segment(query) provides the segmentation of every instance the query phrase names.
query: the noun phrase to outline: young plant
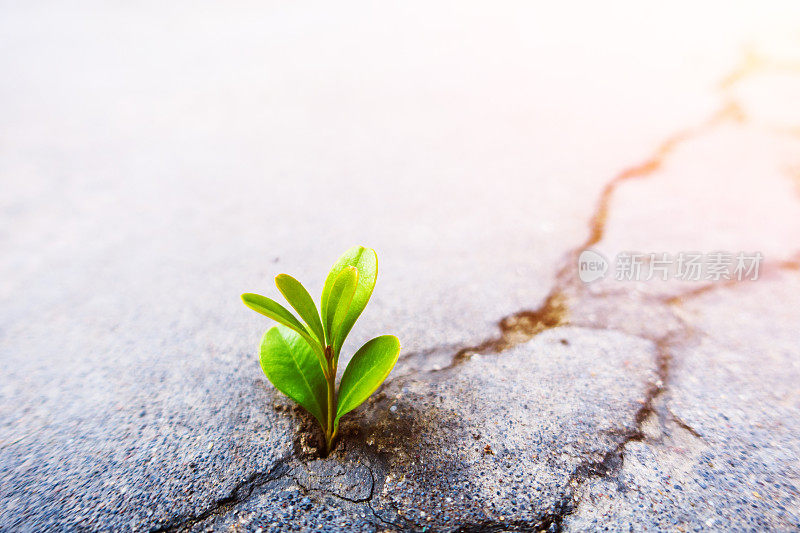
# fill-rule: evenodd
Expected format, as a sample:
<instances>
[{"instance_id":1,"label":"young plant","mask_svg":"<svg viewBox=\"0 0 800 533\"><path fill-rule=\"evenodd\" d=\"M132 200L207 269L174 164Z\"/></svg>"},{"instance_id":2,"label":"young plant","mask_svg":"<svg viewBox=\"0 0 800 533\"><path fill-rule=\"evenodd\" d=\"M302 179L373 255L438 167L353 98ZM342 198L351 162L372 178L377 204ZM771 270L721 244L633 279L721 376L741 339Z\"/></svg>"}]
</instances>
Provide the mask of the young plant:
<instances>
[{"instance_id":1,"label":"young plant","mask_svg":"<svg viewBox=\"0 0 800 533\"><path fill-rule=\"evenodd\" d=\"M275 277L276 286L299 316L302 322L283 306L271 299L260 295L248 293L241 295L245 305L279 323L264 334L260 348L260 360L263 371L276 388L301 405L317 419L324 432L326 454L330 449L337 432L340 418L363 403L387 377L398 359L400 344L396 336L388 335L379 336L369 341L356 351L343 373L337 393L335 382L340 351L349 332L367 304L377 280L377 256L373 249L357 246L346 251L332 267L325 281L318 310L312 298L300 282L285 273Z\"/></svg>"}]
</instances>

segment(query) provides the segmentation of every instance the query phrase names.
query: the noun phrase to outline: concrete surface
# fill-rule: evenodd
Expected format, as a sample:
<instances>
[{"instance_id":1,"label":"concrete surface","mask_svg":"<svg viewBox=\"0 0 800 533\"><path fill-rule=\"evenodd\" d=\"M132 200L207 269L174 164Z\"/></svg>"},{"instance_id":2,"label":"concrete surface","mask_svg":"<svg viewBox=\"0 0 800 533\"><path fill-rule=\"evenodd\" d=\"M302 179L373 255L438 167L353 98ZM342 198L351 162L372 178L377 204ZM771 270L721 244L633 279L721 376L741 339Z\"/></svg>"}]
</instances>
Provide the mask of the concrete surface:
<instances>
[{"instance_id":1,"label":"concrete surface","mask_svg":"<svg viewBox=\"0 0 800 533\"><path fill-rule=\"evenodd\" d=\"M795 272L745 287L733 294L713 291L683 306L694 328L690 343L675 352L668 388L643 427L643 438L626 446L624 467L613 477L593 480L582 489L582 505L565 523L576 531L600 529L612 523L617 530L692 530L705 529L790 531L800 528L800 442L798 381L800 369L797 356L798 280ZM757 336L768 338L769 342L757 340Z\"/></svg>"},{"instance_id":2,"label":"concrete surface","mask_svg":"<svg viewBox=\"0 0 800 533\"><path fill-rule=\"evenodd\" d=\"M11 531L68 530L268 530L795 529L798 509L797 292L800 174L800 38L791 5L674 4L664 8L463 4L348 5L181 2L135 4L30 2L0 4L0 446L0 529ZM296 276L317 294L335 256L356 242L377 248L380 267L375 295L352 333L345 352L377 334L396 333L403 344L400 363L375 398L343 421L341 441L330 458L319 458L316 431L308 416L269 386L254 353L268 321L241 306L238 295L246 290L276 295L271 279L282 271ZM587 246L602 252L762 251L764 278L754 282L668 283L602 281L585 286L576 278L576 255Z\"/></svg>"}]
</instances>

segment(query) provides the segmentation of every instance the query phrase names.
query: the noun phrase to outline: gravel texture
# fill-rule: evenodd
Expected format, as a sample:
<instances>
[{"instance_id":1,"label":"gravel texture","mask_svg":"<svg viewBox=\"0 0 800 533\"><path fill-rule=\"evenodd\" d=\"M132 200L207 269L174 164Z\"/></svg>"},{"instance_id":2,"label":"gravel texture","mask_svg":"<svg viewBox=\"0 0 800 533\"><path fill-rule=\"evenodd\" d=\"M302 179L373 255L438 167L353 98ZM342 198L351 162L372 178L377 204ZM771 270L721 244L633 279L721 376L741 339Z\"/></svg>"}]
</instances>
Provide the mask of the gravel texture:
<instances>
[{"instance_id":1,"label":"gravel texture","mask_svg":"<svg viewBox=\"0 0 800 533\"><path fill-rule=\"evenodd\" d=\"M685 312L691 316L694 330L691 343L676 351L668 388L643 427L644 439L626 446L624 467L612 478L591 480L582 490L579 510L565 522L570 530L583 531L614 525L614 529L635 530L794 530L800 527L800 438L800 424L798 420L800 367L797 350L798 299L800 291L796 272L741 288L734 293L712 292L685 305ZM754 339L753 331L769 339Z\"/></svg>"},{"instance_id":2,"label":"gravel texture","mask_svg":"<svg viewBox=\"0 0 800 533\"><path fill-rule=\"evenodd\" d=\"M0 531L177 531L590 530L798 529L800 405L797 394L800 203L800 113L796 101L800 53L789 8L679 5L660 8L590 6L544 8L523 2L500 5L302 5L287 3L138 2L135 7L88 1L77 6L34 1L0 6L0 423ZM308 415L274 390L260 371L255 351L268 321L243 307L237 295L250 291L276 296L271 277L283 271L295 275L317 295L336 255L356 242L377 248L381 270L375 294L344 348L347 353L378 334L397 334L404 348L389 381L368 403L343 420L341 440L331 457L319 457L319 433ZM583 284L576 278L576 255L587 246L603 252L762 251L763 279L753 282Z\"/></svg>"}]
</instances>

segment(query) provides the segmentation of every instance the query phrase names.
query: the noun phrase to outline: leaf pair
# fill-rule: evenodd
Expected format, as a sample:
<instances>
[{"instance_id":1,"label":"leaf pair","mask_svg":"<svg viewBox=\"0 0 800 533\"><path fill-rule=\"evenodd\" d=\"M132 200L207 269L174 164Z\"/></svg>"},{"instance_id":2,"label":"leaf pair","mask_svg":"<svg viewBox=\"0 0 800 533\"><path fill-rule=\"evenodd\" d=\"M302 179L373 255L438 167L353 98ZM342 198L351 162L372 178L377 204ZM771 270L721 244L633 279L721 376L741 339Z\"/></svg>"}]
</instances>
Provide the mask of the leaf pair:
<instances>
[{"instance_id":1,"label":"leaf pair","mask_svg":"<svg viewBox=\"0 0 800 533\"><path fill-rule=\"evenodd\" d=\"M280 390L308 410L320 423L324 430L328 449L335 436L340 418L366 400L387 377L397 360L400 348L399 340L395 336L386 335L370 340L356 352L344 372L337 395L335 387L335 380L339 354L347 336L368 302L377 280L377 257L373 249L356 246L344 253L334 265L326 278L318 311L313 299L299 281L284 273L276 277L276 286L303 321L298 320L290 311L270 298L250 293L242 295L244 304L281 324L267 331L262 340L260 354L261 366L270 381Z\"/></svg>"},{"instance_id":2,"label":"leaf pair","mask_svg":"<svg viewBox=\"0 0 800 533\"><path fill-rule=\"evenodd\" d=\"M369 301L377 280L377 256L373 249L356 246L345 252L332 267L326 279L321 296L321 305L327 342L334 347L334 359L338 362L338 356L345 339Z\"/></svg>"},{"instance_id":3,"label":"leaf pair","mask_svg":"<svg viewBox=\"0 0 800 533\"><path fill-rule=\"evenodd\" d=\"M267 331L262 340L260 357L262 369L270 381L282 392L304 407L326 428L331 420L326 399L327 391L327 381L310 347L299 334L283 326L275 326ZM389 334L371 339L357 351L346 368L339 385L338 404L332 417L334 433L341 417L356 408L368 398L388 376L397 360L400 347L398 338Z\"/></svg>"}]
</instances>

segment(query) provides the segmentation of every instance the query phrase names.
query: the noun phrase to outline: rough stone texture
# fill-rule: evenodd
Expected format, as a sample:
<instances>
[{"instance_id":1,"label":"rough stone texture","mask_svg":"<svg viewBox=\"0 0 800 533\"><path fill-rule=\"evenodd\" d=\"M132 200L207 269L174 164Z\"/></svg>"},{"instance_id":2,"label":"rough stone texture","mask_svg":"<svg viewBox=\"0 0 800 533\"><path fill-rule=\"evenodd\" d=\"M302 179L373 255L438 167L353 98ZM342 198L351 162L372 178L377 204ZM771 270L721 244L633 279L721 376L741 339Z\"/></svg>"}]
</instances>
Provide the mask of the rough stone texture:
<instances>
[{"instance_id":1,"label":"rough stone texture","mask_svg":"<svg viewBox=\"0 0 800 533\"><path fill-rule=\"evenodd\" d=\"M800 381L797 334L800 315L797 305L800 289L795 272L772 279L740 287L733 291L712 292L687 304L683 311L692 317L693 331L691 342L675 351L669 386L645 427L645 439L626 445L624 467L613 477L591 481L582 489L579 510L565 521L568 530L583 531L613 525L613 529L696 530L706 528L721 530L793 530L800 527L800 421L800 395L796 384ZM754 332L764 336L756 340Z\"/></svg>"},{"instance_id":2,"label":"rough stone texture","mask_svg":"<svg viewBox=\"0 0 800 533\"><path fill-rule=\"evenodd\" d=\"M613 332L568 328L554 328L500 355L475 355L453 367L396 380L341 427L343 442L329 459L299 459L288 464L283 483L257 484L258 495L233 506L223 515L185 522L197 528L225 529L235 524L252 529L275 521L273 503L283 498L290 503L278 513L284 517L299 515L306 499L322 506L321 517L333 514L336 526L378 529L384 526L407 529L467 530L504 529L508 527L545 529L558 523L559 515L572 505L572 490L578 481L604 471L619 460L618 450L637 430L637 417L651 383L657 379L655 348L650 341ZM301 521L296 524L298 530L308 526Z\"/></svg>"},{"instance_id":3,"label":"rough stone texture","mask_svg":"<svg viewBox=\"0 0 800 533\"><path fill-rule=\"evenodd\" d=\"M74 6L29 2L0 7L0 177L0 530L334 530L433 529L443 530L684 528L797 529L798 460L797 337L798 145L797 82L800 44L779 39L798 17L773 10L670 5L658 12L632 5L617 13L606 6L545 10L526 4L409 7L181 2ZM331 458L319 459L316 430L308 416L274 391L260 372L254 352L267 321L243 308L237 297L243 291L269 292L273 274L289 271L319 293L325 271L337 254L357 241L378 248L381 266L378 288L347 349L385 331L398 334L404 347L398 367L379 395L344 421L340 443ZM581 284L575 277L575 257L587 245L601 250L760 249L767 257L764 280L748 284Z\"/></svg>"}]
</instances>

